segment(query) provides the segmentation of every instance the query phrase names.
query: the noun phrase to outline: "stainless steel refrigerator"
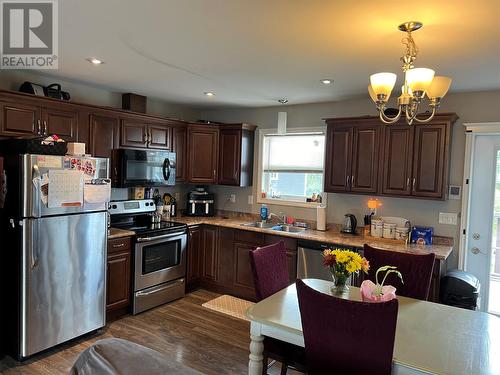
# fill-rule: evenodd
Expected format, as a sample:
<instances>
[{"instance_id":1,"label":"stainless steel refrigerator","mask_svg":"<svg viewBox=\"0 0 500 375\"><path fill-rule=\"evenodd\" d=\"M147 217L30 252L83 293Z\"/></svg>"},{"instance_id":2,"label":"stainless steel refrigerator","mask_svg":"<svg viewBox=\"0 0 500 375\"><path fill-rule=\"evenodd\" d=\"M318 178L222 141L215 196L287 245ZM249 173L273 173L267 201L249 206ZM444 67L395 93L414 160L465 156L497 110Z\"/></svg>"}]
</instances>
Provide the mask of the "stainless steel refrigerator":
<instances>
[{"instance_id":1,"label":"stainless steel refrigerator","mask_svg":"<svg viewBox=\"0 0 500 375\"><path fill-rule=\"evenodd\" d=\"M2 309L11 307L5 315L3 334L8 353L17 358L22 359L74 338L105 326L106 253L107 235L107 203L83 199L73 202L64 202L64 186L67 182L69 187L76 171L90 184L109 176L109 159L24 154L6 157L7 191L1 231L2 250L1 255L3 283L10 281L10 285L3 285L3 290L10 289L4 296ZM56 189L57 180L63 188Z\"/></svg>"}]
</instances>

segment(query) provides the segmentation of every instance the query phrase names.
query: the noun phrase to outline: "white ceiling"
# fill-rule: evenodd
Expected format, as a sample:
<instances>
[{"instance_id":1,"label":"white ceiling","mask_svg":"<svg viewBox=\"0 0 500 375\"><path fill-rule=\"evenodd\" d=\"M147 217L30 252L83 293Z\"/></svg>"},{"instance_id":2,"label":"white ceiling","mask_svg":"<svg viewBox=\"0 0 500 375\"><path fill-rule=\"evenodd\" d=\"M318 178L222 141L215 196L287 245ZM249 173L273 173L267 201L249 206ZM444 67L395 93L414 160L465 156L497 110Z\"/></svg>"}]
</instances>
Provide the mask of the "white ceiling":
<instances>
[{"instance_id":1,"label":"white ceiling","mask_svg":"<svg viewBox=\"0 0 500 375\"><path fill-rule=\"evenodd\" d=\"M60 24L60 61L56 76L79 80L122 92L132 92L173 102L201 105L219 105L261 106L275 105L277 99L286 98L290 104L335 100L365 94L369 74L380 71L393 71L401 75L399 59L403 52L402 33L397 30L397 24L410 20L424 22L424 28L413 34L420 51L416 66L432 67L439 75L449 75L454 79L451 91L470 91L500 89L500 0L435 0L431 1L357 0L132 0L60 0L59 4ZM107 64L95 67L84 60L91 56L102 58ZM335 84L326 86L318 81L323 78L334 78ZM210 98L202 94L206 91L214 91L217 96Z\"/></svg>"}]
</instances>

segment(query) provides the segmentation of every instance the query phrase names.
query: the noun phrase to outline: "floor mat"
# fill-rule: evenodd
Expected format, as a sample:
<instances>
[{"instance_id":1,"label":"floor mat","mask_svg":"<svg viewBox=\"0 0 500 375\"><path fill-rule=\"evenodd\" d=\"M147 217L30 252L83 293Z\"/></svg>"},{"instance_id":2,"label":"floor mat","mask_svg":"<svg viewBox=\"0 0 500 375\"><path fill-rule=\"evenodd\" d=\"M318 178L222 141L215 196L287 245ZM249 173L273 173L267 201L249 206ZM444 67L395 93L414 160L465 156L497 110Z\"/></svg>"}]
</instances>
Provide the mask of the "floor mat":
<instances>
[{"instance_id":1,"label":"floor mat","mask_svg":"<svg viewBox=\"0 0 500 375\"><path fill-rule=\"evenodd\" d=\"M203 304L202 306L209 309L240 319L244 320L249 321L245 314L246 310L255 304L252 302L248 301L227 295L223 295Z\"/></svg>"}]
</instances>

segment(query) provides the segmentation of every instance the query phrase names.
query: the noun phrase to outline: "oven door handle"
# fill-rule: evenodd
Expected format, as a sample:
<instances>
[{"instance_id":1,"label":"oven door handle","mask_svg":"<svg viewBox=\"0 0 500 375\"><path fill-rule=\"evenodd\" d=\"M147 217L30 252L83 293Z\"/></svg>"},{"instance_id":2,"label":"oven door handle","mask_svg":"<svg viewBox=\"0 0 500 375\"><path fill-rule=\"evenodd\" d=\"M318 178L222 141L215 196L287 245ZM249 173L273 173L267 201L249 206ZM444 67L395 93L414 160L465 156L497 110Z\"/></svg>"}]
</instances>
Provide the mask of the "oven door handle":
<instances>
[{"instance_id":1,"label":"oven door handle","mask_svg":"<svg viewBox=\"0 0 500 375\"><path fill-rule=\"evenodd\" d=\"M170 177L171 172L170 171L170 160L169 158L165 158L163 164L163 176L165 181L168 181Z\"/></svg>"},{"instance_id":2,"label":"oven door handle","mask_svg":"<svg viewBox=\"0 0 500 375\"><path fill-rule=\"evenodd\" d=\"M180 235L186 234L185 230L180 232L176 232L158 236L150 237L140 237L135 240L138 242L148 242L163 239L174 237Z\"/></svg>"},{"instance_id":3,"label":"oven door handle","mask_svg":"<svg viewBox=\"0 0 500 375\"><path fill-rule=\"evenodd\" d=\"M184 279L180 279L178 280L174 280L176 281L167 284L167 285L157 288L153 289L155 290L146 291L148 292L142 291L136 292L136 296L138 297L142 296L146 296L160 292L171 288L179 284L182 284L184 281Z\"/></svg>"}]
</instances>

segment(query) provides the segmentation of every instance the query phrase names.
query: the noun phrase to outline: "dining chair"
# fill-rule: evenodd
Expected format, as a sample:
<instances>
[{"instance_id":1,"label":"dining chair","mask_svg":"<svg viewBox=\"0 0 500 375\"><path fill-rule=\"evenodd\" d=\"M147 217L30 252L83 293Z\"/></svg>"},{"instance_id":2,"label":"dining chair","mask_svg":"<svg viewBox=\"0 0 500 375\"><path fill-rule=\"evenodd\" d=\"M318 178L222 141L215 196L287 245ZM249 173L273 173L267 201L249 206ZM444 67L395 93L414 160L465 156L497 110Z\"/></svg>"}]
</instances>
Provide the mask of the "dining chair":
<instances>
[{"instance_id":1,"label":"dining chair","mask_svg":"<svg viewBox=\"0 0 500 375\"><path fill-rule=\"evenodd\" d=\"M289 286L290 282L285 243L281 241L277 243L257 248L254 250L250 251L250 260L257 300L260 301ZM281 375L286 374L289 366L301 372L305 372L304 359L304 351L301 347L268 337L265 337L263 354L264 358L263 374L267 374L268 364L268 358L282 363L281 371Z\"/></svg>"},{"instance_id":2,"label":"dining chair","mask_svg":"<svg viewBox=\"0 0 500 375\"><path fill-rule=\"evenodd\" d=\"M365 244L364 247L364 257L370 262L370 270L368 274L368 279L375 283L375 279L376 271L382 266L389 265L397 267L398 271L402 273L403 283L395 273L388 275L384 285L393 285L397 290L395 294L416 299L427 300L429 296L432 275L435 259L435 254L433 253L423 255L395 252L378 249Z\"/></svg>"},{"instance_id":3,"label":"dining chair","mask_svg":"<svg viewBox=\"0 0 500 375\"><path fill-rule=\"evenodd\" d=\"M305 346L305 352L309 375L342 374L356 375L360 374L387 375L391 374L398 308L398 303L397 299L381 303L369 303L347 300L322 293L308 286L301 280L296 280L296 286Z\"/></svg>"}]
</instances>

